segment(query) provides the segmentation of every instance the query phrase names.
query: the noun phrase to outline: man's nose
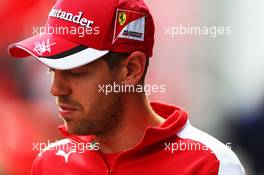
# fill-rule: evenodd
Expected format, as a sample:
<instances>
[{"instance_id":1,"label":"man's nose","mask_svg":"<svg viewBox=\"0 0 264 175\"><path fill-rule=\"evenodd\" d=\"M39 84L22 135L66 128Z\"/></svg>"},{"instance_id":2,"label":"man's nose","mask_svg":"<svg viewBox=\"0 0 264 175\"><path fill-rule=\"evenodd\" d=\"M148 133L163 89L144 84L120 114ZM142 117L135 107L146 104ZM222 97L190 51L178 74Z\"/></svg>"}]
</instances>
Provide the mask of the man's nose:
<instances>
[{"instance_id":1,"label":"man's nose","mask_svg":"<svg viewBox=\"0 0 264 175\"><path fill-rule=\"evenodd\" d=\"M71 89L69 85L69 84L64 76L64 75L63 71L58 70L54 70L52 77L51 87L50 88L50 92L52 95L58 97L56 96L61 96L70 95L71 91Z\"/></svg>"}]
</instances>

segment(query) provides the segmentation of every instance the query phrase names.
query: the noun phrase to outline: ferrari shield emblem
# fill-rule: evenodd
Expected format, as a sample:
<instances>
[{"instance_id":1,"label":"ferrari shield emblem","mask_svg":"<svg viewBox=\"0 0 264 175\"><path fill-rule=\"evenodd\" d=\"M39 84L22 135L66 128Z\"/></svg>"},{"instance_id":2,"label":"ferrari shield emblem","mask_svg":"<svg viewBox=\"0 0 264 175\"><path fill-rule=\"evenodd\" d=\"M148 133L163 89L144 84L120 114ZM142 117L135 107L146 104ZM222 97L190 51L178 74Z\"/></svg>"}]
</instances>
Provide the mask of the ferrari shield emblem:
<instances>
[{"instance_id":1,"label":"ferrari shield emblem","mask_svg":"<svg viewBox=\"0 0 264 175\"><path fill-rule=\"evenodd\" d=\"M125 12L120 12L118 16L119 23L121 26L125 24L124 23L126 22L126 17L127 19L126 14Z\"/></svg>"}]
</instances>

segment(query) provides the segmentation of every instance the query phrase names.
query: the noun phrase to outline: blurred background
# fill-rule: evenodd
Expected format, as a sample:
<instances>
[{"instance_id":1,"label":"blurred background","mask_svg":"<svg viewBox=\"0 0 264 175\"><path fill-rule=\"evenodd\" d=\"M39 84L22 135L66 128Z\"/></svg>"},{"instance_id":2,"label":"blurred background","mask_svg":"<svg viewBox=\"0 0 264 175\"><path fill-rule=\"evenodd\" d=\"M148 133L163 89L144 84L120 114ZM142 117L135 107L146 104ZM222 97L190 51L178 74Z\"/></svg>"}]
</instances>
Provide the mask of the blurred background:
<instances>
[{"instance_id":1,"label":"blurred background","mask_svg":"<svg viewBox=\"0 0 264 175\"><path fill-rule=\"evenodd\" d=\"M229 145L237 154L249 175L264 175L263 161L264 151L264 67L264 51L263 47L264 35L264 22L262 18L264 14L264 0L198 0L194 1L174 0L164 0L160 1L146 0L152 12L156 25L154 55L151 59L147 80L147 84L166 85L166 93L153 93L149 96L149 100L171 103L185 108L189 113L192 124L216 137L224 143ZM33 26L45 26L47 15L55 1L37 0L12 1L0 0L0 49L0 140L0 175L25 175L29 173L33 160L39 151L33 149L33 143L55 141L62 138L56 127L62 123L58 118L54 100L49 91L50 75L46 74L47 68L33 59L11 59L7 52L7 48L9 44L23 39L32 35ZM231 34L220 34L214 37L204 34L183 34L173 35L167 32L169 28L181 26L209 27L229 27Z\"/></svg>"}]
</instances>

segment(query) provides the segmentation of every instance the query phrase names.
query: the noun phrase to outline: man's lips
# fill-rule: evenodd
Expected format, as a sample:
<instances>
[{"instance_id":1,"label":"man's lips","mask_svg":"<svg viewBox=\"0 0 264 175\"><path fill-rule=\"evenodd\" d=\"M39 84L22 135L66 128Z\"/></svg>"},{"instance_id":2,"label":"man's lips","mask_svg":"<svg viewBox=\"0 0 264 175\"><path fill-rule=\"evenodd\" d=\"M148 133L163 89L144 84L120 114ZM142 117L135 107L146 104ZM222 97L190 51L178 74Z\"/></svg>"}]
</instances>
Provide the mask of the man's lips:
<instances>
[{"instance_id":1,"label":"man's lips","mask_svg":"<svg viewBox=\"0 0 264 175\"><path fill-rule=\"evenodd\" d=\"M68 105L60 105L59 103L58 107L59 105L59 113L61 117L66 117L70 115L77 110L77 109Z\"/></svg>"}]
</instances>

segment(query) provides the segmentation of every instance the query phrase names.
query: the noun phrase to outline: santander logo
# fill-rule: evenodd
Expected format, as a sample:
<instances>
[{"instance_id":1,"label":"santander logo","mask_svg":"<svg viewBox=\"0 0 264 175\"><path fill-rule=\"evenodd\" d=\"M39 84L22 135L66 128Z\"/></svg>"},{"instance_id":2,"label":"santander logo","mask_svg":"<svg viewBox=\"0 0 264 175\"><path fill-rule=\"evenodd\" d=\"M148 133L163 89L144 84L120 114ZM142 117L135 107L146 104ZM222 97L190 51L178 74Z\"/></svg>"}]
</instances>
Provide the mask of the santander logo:
<instances>
[{"instance_id":1,"label":"santander logo","mask_svg":"<svg viewBox=\"0 0 264 175\"><path fill-rule=\"evenodd\" d=\"M48 16L60 19L78 24L84 27L89 28L94 24L94 21L88 19L84 17L81 16L83 16L83 12L78 12L78 14L74 14L69 12L64 11L60 9L56 9L54 5L50 12Z\"/></svg>"}]
</instances>

